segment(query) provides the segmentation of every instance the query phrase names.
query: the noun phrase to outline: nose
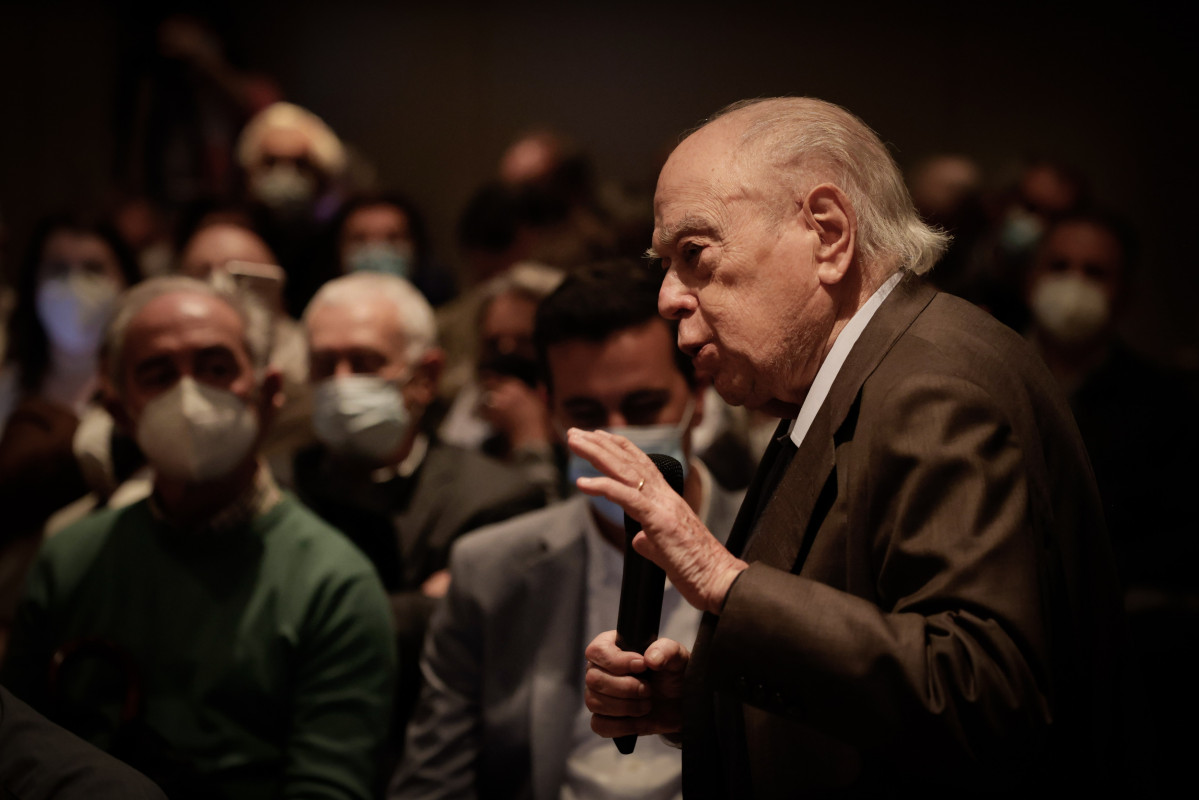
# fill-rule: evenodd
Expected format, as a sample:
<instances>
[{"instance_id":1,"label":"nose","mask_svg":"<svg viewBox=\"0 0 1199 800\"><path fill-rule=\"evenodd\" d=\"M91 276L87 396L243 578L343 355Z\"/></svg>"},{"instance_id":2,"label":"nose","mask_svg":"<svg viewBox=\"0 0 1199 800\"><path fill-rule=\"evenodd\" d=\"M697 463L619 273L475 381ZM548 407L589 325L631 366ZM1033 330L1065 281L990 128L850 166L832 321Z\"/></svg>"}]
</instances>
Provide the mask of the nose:
<instances>
[{"instance_id":1,"label":"nose","mask_svg":"<svg viewBox=\"0 0 1199 800\"><path fill-rule=\"evenodd\" d=\"M354 374L354 370L348 358L338 358L334 366L332 377L339 378L350 376Z\"/></svg>"},{"instance_id":2,"label":"nose","mask_svg":"<svg viewBox=\"0 0 1199 800\"><path fill-rule=\"evenodd\" d=\"M694 312L696 305L695 298L678 277L677 272L672 268L667 271L660 289L658 301L658 308L660 315L669 320L680 320Z\"/></svg>"}]
</instances>

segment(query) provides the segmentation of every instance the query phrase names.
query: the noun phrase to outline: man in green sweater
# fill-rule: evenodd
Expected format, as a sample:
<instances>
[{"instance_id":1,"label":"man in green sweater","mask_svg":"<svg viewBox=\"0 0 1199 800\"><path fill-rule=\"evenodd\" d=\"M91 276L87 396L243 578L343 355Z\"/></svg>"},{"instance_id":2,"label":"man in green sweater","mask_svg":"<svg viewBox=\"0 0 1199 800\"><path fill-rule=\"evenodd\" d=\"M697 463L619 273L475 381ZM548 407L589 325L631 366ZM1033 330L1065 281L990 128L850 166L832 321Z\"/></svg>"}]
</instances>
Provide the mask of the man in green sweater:
<instances>
[{"instance_id":1,"label":"man in green sweater","mask_svg":"<svg viewBox=\"0 0 1199 800\"><path fill-rule=\"evenodd\" d=\"M290 797L367 798L378 788L379 756L387 731L396 660L386 595L370 563L345 538L279 489L257 457L256 448L281 400L279 373L265 365L267 321L242 301L191 279L172 277L145 282L125 295L112 320L105 343L105 391L116 420L131 429L155 472L153 496L127 508L101 511L48 540L30 577L5 667L5 684L37 708L156 779L170 797Z\"/></svg>"}]
</instances>

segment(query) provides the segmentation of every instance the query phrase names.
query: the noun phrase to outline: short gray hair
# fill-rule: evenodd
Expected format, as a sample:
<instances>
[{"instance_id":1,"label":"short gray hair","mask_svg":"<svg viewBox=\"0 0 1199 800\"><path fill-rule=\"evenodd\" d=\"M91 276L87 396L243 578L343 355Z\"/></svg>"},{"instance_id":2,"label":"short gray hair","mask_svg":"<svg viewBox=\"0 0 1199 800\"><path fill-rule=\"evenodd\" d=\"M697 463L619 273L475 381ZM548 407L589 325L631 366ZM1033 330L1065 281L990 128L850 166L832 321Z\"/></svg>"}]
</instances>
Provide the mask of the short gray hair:
<instances>
[{"instance_id":1,"label":"short gray hair","mask_svg":"<svg viewBox=\"0 0 1199 800\"><path fill-rule=\"evenodd\" d=\"M434 313L425 297L407 280L390 274L362 271L348 274L329 281L322 286L309 303L303 314L304 325L309 328L313 309L323 305L357 305L364 297L381 297L392 304L405 339L406 358L411 365L429 349L437 346L437 334Z\"/></svg>"},{"instance_id":2,"label":"short gray hair","mask_svg":"<svg viewBox=\"0 0 1199 800\"><path fill-rule=\"evenodd\" d=\"M857 217L857 247L866 268L889 271L904 269L918 274L928 271L944 252L951 237L921 221L897 166L881 139L862 120L840 106L813 98L784 97L741 101L718 112L707 123L729 115L747 118L740 140L746 155L764 157L773 168L790 175L796 182L814 184L828 179L846 193Z\"/></svg>"},{"instance_id":3,"label":"short gray hair","mask_svg":"<svg viewBox=\"0 0 1199 800\"><path fill-rule=\"evenodd\" d=\"M234 310L243 323L244 344L254 370L260 374L269 364L273 333L270 312L252 297L244 293L230 291L190 277L174 275L149 278L126 291L119 298L106 327L100 355L108 378L119 395L122 390L126 334L130 323L149 303L160 297L172 294L194 294L216 298Z\"/></svg>"}]
</instances>

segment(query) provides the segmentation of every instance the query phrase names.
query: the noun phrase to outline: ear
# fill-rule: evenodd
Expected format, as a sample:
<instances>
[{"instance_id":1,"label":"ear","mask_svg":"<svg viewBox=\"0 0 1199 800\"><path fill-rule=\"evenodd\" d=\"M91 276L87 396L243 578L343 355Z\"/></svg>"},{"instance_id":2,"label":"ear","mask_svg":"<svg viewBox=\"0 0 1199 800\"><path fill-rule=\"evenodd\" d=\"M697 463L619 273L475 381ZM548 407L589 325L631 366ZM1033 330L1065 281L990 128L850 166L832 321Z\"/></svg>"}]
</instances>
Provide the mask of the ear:
<instances>
[{"instance_id":1,"label":"ear","mask_svg":"<svg viewBox=\"0 0 1199 800\"><path fill-rule=\"evenodd\" d=\"M805 224L816 236L818 240L813 251L816 274L822 284L831 285L840 282L853 263L856 244L856 215L846 195L834 184L822 183L810 190L802 202L802 214Z\"/></svg>"},{"instance_id":2,"label":"ear","mask_svg":"<svg viewBox=\"0 0 1199 800\"><path fill-rule=\"evenodd\" d=\"M423 409L430 405L436 398L441 375L444 369L446 357L444 351L435 347L425 351L414 366L411 380L408 385L406 391L411 401Z\"/></svg>"},{"instance_id":3,"label":"ear","mask_svg":"<svg viewBox=\"0 0 1199 800\"><path fill-rule=\"evenodd\" d=\"M263 372L259 388L259 403L260 425L263 430L267 429L285 402L285 396L282 373L276 366L269 366Z\"/></svg>"},{"instance_id":4,"label":"ear","mask_svg":"<svg viewBox=\"0 0 1199 800\"><path fill-rule=\"evenodd\" d=\"M101 404L113 419L117 430L128 436L132 437L136 436L136 427L126 410L119 395L108 376L106 367L102 367L99 390Z\"/></svg>"}]
</instances>

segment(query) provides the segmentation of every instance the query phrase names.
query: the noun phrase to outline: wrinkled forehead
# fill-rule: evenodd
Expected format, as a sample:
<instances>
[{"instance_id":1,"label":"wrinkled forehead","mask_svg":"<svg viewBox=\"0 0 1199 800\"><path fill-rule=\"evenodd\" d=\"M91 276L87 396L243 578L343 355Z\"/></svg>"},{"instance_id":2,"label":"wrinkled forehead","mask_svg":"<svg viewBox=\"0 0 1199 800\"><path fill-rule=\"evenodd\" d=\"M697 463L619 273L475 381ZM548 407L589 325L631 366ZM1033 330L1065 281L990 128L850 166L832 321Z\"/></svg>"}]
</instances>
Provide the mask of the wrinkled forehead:
<instances>
[{"instance_id":1,"label":"wrinkled forehead","mask_svg":"<svg viewBox=\"0 0 1199 800\"><path fill-rule=\"evenodd\" d=\"M220 340L245 352L245 324L238 312L231 306L216 296L189 292L173 292L152 298L130 319L125 335L125 347L131 351L139 344L159 340L164 337L194 337L198 335L215 340Z\"/></svg>"}]
</instances>

